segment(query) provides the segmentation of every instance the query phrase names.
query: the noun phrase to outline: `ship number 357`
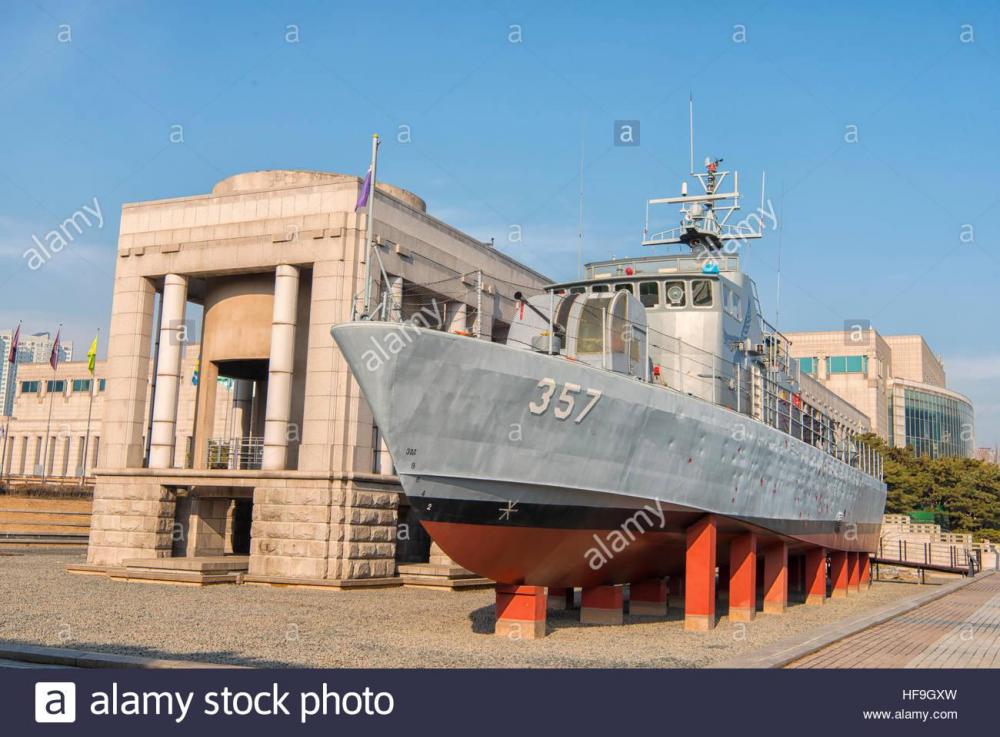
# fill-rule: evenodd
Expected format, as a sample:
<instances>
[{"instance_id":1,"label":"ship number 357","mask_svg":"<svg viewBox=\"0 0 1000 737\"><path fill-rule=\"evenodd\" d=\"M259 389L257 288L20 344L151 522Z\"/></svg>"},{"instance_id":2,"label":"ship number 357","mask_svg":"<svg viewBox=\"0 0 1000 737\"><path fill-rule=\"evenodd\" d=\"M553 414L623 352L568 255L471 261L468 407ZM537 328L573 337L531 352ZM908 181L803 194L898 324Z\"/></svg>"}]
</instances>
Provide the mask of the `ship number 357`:
<instances>
[{"instance_id":1,"label":"ship number 357","mask_svg":"<svg viewBox=\"0 0 1000 737\"><path fill-rule=\"evenodd\" d=\"M574 419L574 423L580 423L598 402L602 395L600 390L588 388L584 389L579 385L567 382L563 386L556 401L556 405L552 412L558 420L565 420L573 414L576 403L576 395L583 392L589 399ZM537 383L537 388L541 390L541 396L535 401L531 401L528 406L530 413L537 415L542 415L547 411L552 400L556 393L558 386L557 382L551 378L543 378Z\"/></svg>"}]
</instances>

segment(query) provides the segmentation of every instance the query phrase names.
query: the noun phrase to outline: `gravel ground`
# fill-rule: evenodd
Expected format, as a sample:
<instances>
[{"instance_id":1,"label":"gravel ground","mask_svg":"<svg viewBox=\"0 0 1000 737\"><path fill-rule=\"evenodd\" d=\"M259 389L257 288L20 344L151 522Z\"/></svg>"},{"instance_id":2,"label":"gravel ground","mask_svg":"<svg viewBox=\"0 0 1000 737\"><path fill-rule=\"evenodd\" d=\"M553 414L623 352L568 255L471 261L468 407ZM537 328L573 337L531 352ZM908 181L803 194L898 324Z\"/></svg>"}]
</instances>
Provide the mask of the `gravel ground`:
<instances>
[{"instance_id":1,"label":"gravel ground","mask_svg":"<svg viewBox=\"0 0 1000 737\"><path fill-rule=\"evenodd\" d=\"M914 584L877 582L868 593L814 608L793 604L784 616L759 615L747 626L722 618L716 629L708 633L687 633L677 615L665 621L627 617L623 627L580 626L577 612L549 612L549 636L538 641L511 641L493 636L493 591L449 592L399 588L368 591L334 592L223 585L202 588L124 583L97 576L69 575L63 566L83 560L83 555L34 551L26 554L0 555L0 639L10 642L158 657L272 667L702 667L799 634L803 636L833 622L917 593Z\"/></svg>"}]
</instances>

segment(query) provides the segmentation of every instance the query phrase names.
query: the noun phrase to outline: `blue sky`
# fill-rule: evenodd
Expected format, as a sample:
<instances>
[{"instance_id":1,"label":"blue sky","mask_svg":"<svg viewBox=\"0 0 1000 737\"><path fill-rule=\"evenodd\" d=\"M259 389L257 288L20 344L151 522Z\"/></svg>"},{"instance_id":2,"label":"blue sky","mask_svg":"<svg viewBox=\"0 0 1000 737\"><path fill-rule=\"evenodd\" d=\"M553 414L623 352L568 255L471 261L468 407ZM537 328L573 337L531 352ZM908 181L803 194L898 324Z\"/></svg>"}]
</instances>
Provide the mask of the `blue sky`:
<instances>
[{"instance_id":1,"label":"blue sky","mask_svg":"<svg viewBox=\"0 0 1000 737\"><path fill-rule=\"evenodd\" d=\"M381 178L417 192L436 215L558 279L575 274L581 143L585 152L585 259L639 254L645 198L674 194L688 165L687 97L695 95L697 156L717 155L741 170L748 207L757 200L762 169L782 225L744 255L769 318L775 318L779 245L782 269L779 326L783 330L834 329L848 320L868 319L884 334L921 333L945 360L950 385L976 401L979 445L1000 443L1000 282L1000 148L996 140L1000 110L1000 14L988 2L841 4L825 8L793 3L412 3L61 2L25 0L0 6L0 327L23 319L28 331L52 330L62 320L65 334L82 345L108 323L120 203L207 192L216 181L237 172L269 168L301 168L363 173L372 131L382 133ZM29 270L23 252L96 196L105 225L88 227L41 268ZM640 120L640 144L634 148L612 146L614 120ZM506 242L512 224L524 229L521 243ZM170 143L171 126L183 126L184 143ZM845 141L848 126L857 126L858 143Z\"/></svg>"}]
</instances>

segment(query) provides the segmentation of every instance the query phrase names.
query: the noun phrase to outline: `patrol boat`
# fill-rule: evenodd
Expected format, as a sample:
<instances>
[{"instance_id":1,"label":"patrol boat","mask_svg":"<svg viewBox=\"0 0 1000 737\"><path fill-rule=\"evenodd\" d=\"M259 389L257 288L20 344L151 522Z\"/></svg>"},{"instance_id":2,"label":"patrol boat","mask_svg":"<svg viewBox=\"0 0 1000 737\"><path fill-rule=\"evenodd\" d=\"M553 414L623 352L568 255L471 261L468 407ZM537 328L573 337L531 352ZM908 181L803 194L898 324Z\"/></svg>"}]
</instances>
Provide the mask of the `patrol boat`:
<instances>
[{"instance_id":1,"label":"patrol boat","mask_svg":"<svg viewBox=\"0 0 1000 737\"><path fill-rule=\"evenodd\" d=\"M494 343L413 324L365 320L337 325L331 332L358 381L393 458L402 485L423 525L447 555L469 570L502 583L560 587L615 584L680 574L685 564L685 530L705 514L716 516L720 546L734 535L753 530L762 542L784 540L791 552L814 546L855 552L876 550L886 494L880 457L856 438L852 429L802 396L797 363L790 359L787 339L764 320L754 283L740 268L738 246L763 234L769 216L763 198L759 212L732 223L740 201L738 174L720 169L721 160L706 160L705 171L693 173L701 192L648 201L643 246L665 249L666 254L588 264L582 279L550 286L545 294L520 295L506 343ZM680 206L678 225L650 234L649 212L663 205Z\"/></svg>"}]
</instances>

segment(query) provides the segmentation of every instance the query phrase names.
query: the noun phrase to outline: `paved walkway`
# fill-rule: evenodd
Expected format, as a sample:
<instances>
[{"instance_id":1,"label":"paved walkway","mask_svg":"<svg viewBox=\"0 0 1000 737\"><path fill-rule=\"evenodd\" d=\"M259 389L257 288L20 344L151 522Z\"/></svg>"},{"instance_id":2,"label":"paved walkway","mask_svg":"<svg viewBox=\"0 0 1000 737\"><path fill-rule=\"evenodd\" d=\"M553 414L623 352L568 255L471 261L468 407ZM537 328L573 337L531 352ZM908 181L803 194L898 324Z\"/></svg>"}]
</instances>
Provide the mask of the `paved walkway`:
<instances>
[{"instance_id":1,"label":"paved walkway","mask_svg":"<svg viewBox=\"0 0 1000 737\"><path fill-rule=\"evenodd\" d=\"M837 642L789 664L788 668L1000 668L1000 575L989 575L927 604Z\"/></svg>"}]
</instances>

